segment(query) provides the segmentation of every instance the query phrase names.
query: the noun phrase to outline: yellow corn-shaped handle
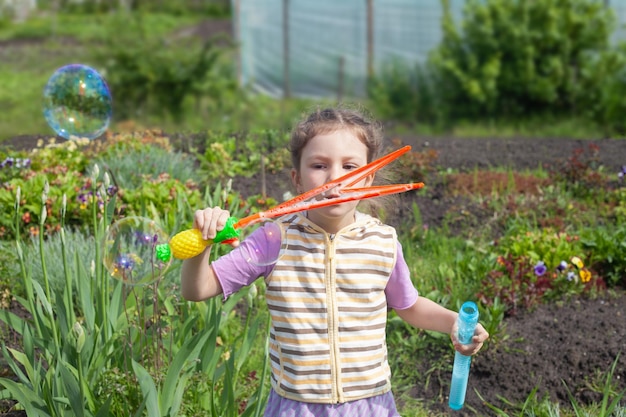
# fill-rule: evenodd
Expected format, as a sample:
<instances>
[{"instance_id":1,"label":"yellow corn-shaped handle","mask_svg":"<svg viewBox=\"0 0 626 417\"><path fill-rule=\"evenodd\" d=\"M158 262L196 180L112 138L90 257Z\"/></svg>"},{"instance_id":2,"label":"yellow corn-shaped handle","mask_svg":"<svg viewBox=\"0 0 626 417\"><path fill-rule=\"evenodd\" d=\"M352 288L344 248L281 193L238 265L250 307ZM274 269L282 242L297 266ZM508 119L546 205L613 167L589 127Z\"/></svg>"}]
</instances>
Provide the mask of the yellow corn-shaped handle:
<instances>
[{"instance_id":1,"label":"yellow corn-shaped handle","mask_svg":"<svg viewBox=\"0 0 626 417\"><path fill-rule=\"evenodd\" d=\"M182 231L177 234L166 244L161 244L156 246L156 258L162 261L166 262L170 260L172 256L182 260L191 258L196 256L203 252L207 246L217 242L231 243L238 238L239 232L234 226L237 221L235 217L230 217L227 221L223 229L219 231L214 239L203 239L200 230L194 228Z\"/></svg>"},{"instance_id":2,"label":"yellow corn-shaped handle","mask_svg":"<svg viewBox=\"0 0 626 417\"><path fill-rule=\"evenodd\" d=\"M203 252L205 248L213 243L213 239L206 240L202 238L201 230L196 229L190 229L178 233L170 240L169 244L172 254L175 258L183 260L191 258L196 256Z\"/></svg>"}]
</instances>

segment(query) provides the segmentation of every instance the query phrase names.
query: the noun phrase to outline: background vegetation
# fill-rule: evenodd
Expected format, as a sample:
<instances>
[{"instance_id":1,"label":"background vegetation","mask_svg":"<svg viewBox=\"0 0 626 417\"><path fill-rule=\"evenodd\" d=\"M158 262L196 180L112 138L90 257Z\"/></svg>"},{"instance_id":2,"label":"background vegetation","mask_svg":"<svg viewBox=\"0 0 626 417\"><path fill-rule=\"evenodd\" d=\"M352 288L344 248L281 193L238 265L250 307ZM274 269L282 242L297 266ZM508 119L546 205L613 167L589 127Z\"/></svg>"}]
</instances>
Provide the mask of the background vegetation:
<instances>
[{"instance_id":1,"label":"background vegetation","mask_svg":"<svg viewBox=\"0 0 626 417\"><path fill-rule=\"evenodd\" d=\"M257 283L224 302L188 303L178 297L177 264L150 286L132 287L111 278L101 263L102 238L111 222L133 215L151 219L168 232L188 227L194 208L220 204L239 216L276 204L262 194L245 199L229 186L229 179L280 169L288 163L285 132L301 110L321 102L306 100L274 101L241 88L234 77L236 44L223 37L203 39L187 35L187 29L208 17L228 17L228 1L40 1L40 10L18 24L6 10L0 22L0 104L0 140L23 134L43 136L40 145L29 151L0 150L0 279L5 329L3 359L13 375L0 379L2 398L31 415L171 415L260 415L267 393L267 310L262 302L264 283ZM610 11L590 0L546 0L536 1L490 0L486 2L469 1L463 25L444 19L444 40L425 65L414 68L390 67L371 80L367 105L378 117L396 121L398 129L480 135L527 133L590 138L621 135L623 124L623 47L607 42L614 25ZM594 163L593 153L575 155L553 171L537 169L522 178L536 186L538 194L514 194L519 177L510 172L441 172L430 156L414 151L400 176L445 182L456 193L472 185L489 184L489 191L471 193L474 203L489 207L501 217L477 231L451 215L436 232L423 223L417 206L401 235L405 255L427 297L456 310L463 300L477 298L494 346L507 337L502 322L508 314L544 303L624 289L626 268L622 255L626 234L626 191L619 176ZM107 79L115 100L115 121L104 141L56 143L41 116L41 91L52 71L70 61L91 64ZM402 365L418 352L442 352L434 367L449 368L452 356L446 338L409 329L391 313L389 342L399 374L393 388L400 391L402 380L419 377ZM582 404L573 399L568 410L530 395L527 404L500 411L507 414L571 415L625 413L618 405L624 396L608 371L602 404ZM403 415L429 415L427 403L406 402ZM143 168L139 176L135 162L141 160ZM17 305L25 314L17 315L11 307Z\"/></svg>"}]
</instances>

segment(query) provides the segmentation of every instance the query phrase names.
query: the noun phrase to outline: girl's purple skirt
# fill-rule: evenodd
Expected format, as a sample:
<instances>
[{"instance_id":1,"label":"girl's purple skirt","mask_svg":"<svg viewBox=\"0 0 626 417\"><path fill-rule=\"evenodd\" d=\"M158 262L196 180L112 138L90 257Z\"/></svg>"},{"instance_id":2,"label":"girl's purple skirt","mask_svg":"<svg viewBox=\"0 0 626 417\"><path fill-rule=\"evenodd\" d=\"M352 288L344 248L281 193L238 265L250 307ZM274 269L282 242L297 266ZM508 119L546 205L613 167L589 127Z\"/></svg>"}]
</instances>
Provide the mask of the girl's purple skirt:
<instances>
[{"instance_id":1,"label":"girl's purple skirt","mask_svg":"<svg viewBox=\"0 0 626 417\"><path fill-rule=\"evenodd\" d=\"M270 393L264 416L267 417L353 417L357 416L378 417L401 417L397 411L394 398L391 391L384 394L364 399L338 404L326 404L306 403L288 399L280 396L272 389Z\"/></svg>"}]
</instances>

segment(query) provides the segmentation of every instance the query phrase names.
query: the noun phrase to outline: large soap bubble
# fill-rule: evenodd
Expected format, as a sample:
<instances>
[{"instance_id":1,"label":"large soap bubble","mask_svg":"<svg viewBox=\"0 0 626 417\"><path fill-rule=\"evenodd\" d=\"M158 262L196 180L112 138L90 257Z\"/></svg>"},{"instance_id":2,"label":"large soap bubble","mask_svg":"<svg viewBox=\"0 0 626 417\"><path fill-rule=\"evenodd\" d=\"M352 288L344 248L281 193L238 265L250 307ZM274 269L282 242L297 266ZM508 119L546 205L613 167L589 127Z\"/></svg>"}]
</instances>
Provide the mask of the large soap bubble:
<instances>
[{"instance_id":1,"label":"large soap bubble","mask_svg":"<svg viewBox=\"0 0 626 417\"><path fill-rule=\"evenodd\" d=\"M282 234L280 228L276 222L269 221L262 224L263 225L254 232L254 238L247 239L242 243L240 248L246 261L251 264L257 266L267 266L275 264L279 260L280 256L287 248L286 242L282 242Z\"/></svg>"},{"instance_id":2,"label":"large soap bubble","mask_svg":"<svg viewBox=\"0 0 626 417\"><path fill-rule=\"evenodd\" d=\"M98 137L104 133L108 127L112 116L112 98L107 84L97 71L88 66L80 64L72 64L59 68L49 79L44 89L44 115L47 122L58 135L68 139L75 137L93 139Z\"/></svg>"},{"instance_id":3,"label":"large soap bubble","mask_svg":"<svg viewBox=\"0 0 626 417\"><path fill-rule=\"evenodd\" d=\"M141 217L131 216L118 221L108 227L103 246L104 254L103 259L105 267L113 277L131 285L147 285L153 283L163 276L171 262L157 259L155 247L166 242L170 239L153 220Z\"/></svg>"}]
</instances>

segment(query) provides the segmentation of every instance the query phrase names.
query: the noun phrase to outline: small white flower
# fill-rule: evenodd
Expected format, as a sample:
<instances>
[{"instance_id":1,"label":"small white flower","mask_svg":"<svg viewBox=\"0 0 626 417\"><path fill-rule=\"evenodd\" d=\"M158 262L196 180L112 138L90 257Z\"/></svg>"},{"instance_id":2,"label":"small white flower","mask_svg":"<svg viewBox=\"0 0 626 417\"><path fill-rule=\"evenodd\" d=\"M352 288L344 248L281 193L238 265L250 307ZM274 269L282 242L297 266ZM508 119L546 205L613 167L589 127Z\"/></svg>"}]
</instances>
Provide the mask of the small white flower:
<instances>
[{"instance_id":1,"label":"small white flower","mask_svg":"<svg viewBox=\"0 0 626 417\"><path fill-rule=\"evenodd\" d=\"M100 172L100 170L98 164L94 164L94 165L91 178L94 183L96 182L99 176Z\"/></svg>"},{"instance_id":2,"label":"small white flower","mask_svg":"<svg viewBox=\"0 0 626 417\"><path fill-rule=\"evenodd\" d=\"M18 186L16 192L15 208L16 210L19 208L21 197L21 188L22 187Z\"/></svg>"},{"instance_id":3,"label":"small white flower","mask_svg":"<svg viewBox=\"0 0 626 417\"><path fill-rule=\"evenodd\" d=\"M62 197L62 218L64 218L66 213L67 203L67 195L64 193Z\"/></svg>"},{"instance_id":4,"label":"small white flower","mask_svg":"<svg viewBox=\"0 0 626 417\"><path fill-rule=\"evenodd\" d=\"M49 184L47 180L45 180L44 184L44 188L42 194L42 205L45 205L47 201L49 192Z\"/></svg>"},{"instance_id":5,"label":"small white flower","mask_svg":"<svg viewBox=\"0 0 626 417\"><path fill-rule=\"evenodd\" d=\"M109 188L110 184L110 178L108 172L105 172L104 174L103 181L105 190Z\"/></svg>"}]
</instances>

